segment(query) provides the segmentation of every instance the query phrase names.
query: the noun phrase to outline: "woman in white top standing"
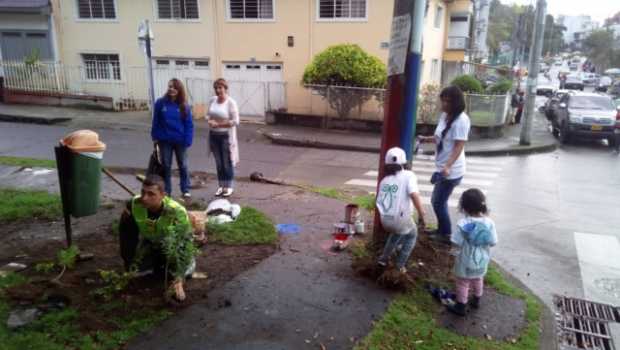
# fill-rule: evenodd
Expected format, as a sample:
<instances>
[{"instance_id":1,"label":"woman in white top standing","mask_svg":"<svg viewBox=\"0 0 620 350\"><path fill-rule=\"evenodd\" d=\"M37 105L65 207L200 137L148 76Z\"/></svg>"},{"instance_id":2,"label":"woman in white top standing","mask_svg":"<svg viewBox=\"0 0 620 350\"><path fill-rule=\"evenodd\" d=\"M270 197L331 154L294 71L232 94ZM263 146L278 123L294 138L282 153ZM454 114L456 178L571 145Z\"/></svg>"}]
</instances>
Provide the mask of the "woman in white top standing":
<instances>
[{"instance_id":1,"label":"woman in white top standing","mask_svg":"<svg viewBox=\"0 0 620 350\"><path fill-rule=\"evenodd\" d=\"M438 229L432 237L449 245L452 229L448 207L448 201L455 187L459 185L466 171L466 164L464 148L470 131L470 119L464 111L466 107L463 93L457 86L450 86L441 91L440 96L442 113L433 136L420 137L421 142L435 143L437 148L435 161L436 171L431 178L431 182L434 186L431 201L438 223Z\"/></svg>"},{"instance_id":2,"label":"woman in white top standing","mask_svg":"<svg viewBox=\"0 0 620 350\"><path fill-rule=\"evenodd\" d=\"M216 96L212 97L209 103L207 118L208 124L210 128L209 135L209 152L213 153L215 160L219 185L216 196L230 197L233 193L234 177L234 168L237 164L239 159L239 153L236 132L236 128L239 124L239 115L237 103L228 94L228 84L224 79L220 78L215 81L213 85Z\"/></svg>"}]
</instances>

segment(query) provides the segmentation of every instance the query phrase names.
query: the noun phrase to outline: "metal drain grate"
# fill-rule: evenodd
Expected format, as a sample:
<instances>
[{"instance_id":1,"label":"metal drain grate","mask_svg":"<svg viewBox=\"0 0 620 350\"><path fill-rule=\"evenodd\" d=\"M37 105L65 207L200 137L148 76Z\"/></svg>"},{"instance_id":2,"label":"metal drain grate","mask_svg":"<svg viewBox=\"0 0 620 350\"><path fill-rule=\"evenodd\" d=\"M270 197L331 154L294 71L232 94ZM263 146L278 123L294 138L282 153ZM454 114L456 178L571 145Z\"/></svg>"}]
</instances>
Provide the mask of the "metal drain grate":
<instances>
[{"instance_id":1,"label":"metal drain grate","mask_svg":"<svg viewBox=\"0 0 620 350\"><path fill-rule=\"evenodd\" d=\"M593 302L581 299L556 296L554 299L555 304L559 312L565 314L571 314L586 318L590 318L596 320L601 320L613 322L620 322L620 314L618 310L610 305Z\"/></svg>"},{"instance_id":2,"label":"metal drain grate","mask_svg":"<svg viewBox=\"0 0 620 350\"><path fill-rule=\"evenodd\" d=\"M582 299L570 298L559 296L554 296L554 301L557 311L556 317L558 329L558 342L561 350L576 350L580 349L597 350L616 350L609 326L609 322L616 322L620 319L617 309L609 305L587 301Z\"/></svg>"}]
</instances>

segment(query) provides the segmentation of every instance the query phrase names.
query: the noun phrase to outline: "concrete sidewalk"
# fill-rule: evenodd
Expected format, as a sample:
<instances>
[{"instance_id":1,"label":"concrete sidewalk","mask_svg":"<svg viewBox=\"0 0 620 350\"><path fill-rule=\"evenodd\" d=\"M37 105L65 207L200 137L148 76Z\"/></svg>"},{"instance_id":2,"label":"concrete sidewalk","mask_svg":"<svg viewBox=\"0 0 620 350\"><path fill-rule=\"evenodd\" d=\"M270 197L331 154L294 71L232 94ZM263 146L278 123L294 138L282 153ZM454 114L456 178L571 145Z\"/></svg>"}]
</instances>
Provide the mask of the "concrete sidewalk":
<instances>
[{"instance_id":1,"label":"concrete sidewalk","mask_svg":"<svg viewBox=\"0 0 620 350\"><path fill-rule=\"evenodd\" d=\"M327 130L292 126L270 125L263 128L263 135L269 139L275 144L304 147L345 150L362 152L379 153L381 142L381 133ZM504 127L504 137L493 139L474 139L467 142L465 149L466 155L477 156L499 156L525 154L554 151L557 147L557 141L547 129L547 121L543 115L536 113L532 129L532 141L530 146L519 146L519 138L521 130L521 125L512 125ZM424 150L432 153L431 149L425 145Z\"/></svg>"}]
</instances>

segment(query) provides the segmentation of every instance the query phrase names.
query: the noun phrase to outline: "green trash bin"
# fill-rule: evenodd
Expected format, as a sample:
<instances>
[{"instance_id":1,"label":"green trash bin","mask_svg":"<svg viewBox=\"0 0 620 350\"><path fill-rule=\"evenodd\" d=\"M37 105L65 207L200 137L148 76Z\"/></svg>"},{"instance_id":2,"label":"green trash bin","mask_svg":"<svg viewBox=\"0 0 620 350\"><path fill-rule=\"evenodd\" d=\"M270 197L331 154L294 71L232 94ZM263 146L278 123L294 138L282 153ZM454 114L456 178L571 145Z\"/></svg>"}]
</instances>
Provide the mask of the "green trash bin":
<instances>
[{"instance_id":1,"label":"green trash bin","mask_svg":"<svg viewBox=\"0 0 620 350\"><path fill-rule=\"evenodd\" d=\"M98 134L89 130L80 130L67 135L60 143L68 148L67 190L69 213L74 217L82 217L92 215L96 213L100 203L102 158L106 145L99 141Z\"/></svg>"}]
</instances>

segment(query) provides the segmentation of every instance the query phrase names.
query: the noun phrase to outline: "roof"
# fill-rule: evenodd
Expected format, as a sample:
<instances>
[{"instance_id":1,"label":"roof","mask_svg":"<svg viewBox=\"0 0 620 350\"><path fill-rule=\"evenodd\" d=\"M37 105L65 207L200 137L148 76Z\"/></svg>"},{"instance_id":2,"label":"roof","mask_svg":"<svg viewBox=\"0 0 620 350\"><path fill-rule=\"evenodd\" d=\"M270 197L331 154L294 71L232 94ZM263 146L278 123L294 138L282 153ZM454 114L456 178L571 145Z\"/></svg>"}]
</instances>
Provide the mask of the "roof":
<instances>
[{"instance_id":1,"label":"roof","mask_svg":"<svg viewBox=\"0 0 620 350\"><path fill-rule=\"evenodd\" d=\"M49 0L0 0L0 8L38 8L45 7L49 5Z\"/></svg>"}]
</instances>

